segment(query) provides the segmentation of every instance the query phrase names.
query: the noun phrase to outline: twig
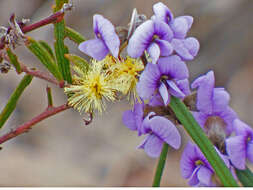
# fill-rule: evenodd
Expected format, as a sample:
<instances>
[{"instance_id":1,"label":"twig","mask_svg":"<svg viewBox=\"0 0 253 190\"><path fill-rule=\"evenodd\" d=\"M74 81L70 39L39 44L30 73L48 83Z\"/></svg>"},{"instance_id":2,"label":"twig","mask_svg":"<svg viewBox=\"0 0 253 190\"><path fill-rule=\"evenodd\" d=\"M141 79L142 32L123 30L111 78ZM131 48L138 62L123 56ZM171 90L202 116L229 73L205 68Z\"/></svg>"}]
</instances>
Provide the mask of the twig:
<instances>
[{"instance_id":1,"label":"twig","mask_svg":"<svg viewBox=\"0 0 253 190\"><path fill-rule=\"evenodd\" d=\"M16 129L12 130L6 134L0 137L0 144L1 144L17 136L26 132L30 129L36 124L45 119L56 114L66 110L70 108L72 108L66 104L64 104L58 107L49 107L43 112L29 121L17 127Z\"/></svg>"},{"instance_id":2,"label":"twig","mask_svg":"<svg viewBox=\"0 0 253 190\"><path fill-rule=\"evenodd\" d=\"M64 81L62 80L63 81L58 81L57 79L52 76L51 76L47 73L34 69L29 68L26 66L22 64L21 67L22 72L24 72L35 77L43 79L56 85L60 87L61 88L65 87L64 86Z\"/></svg>"},{"instance_id":3,"label":"twig","mask_svg":"<svg viewBox=\"0 0 253 190\"><path fill-rule=\"evenodd\" d=\"M64 11L60 10L61 11L56 12L48 17L37 22L33 24L29 25L24 25L24 23L20 22L18 23L20 28L23 33L26 33L34 30L46 25L59 22L63 19L64 15ZM5 36L3 36L0 41L0 50L4 48L6 43L5 38ZM7 29L8 33L11 29L11 27L8 27Z\"/></svg>"}]
</instances>

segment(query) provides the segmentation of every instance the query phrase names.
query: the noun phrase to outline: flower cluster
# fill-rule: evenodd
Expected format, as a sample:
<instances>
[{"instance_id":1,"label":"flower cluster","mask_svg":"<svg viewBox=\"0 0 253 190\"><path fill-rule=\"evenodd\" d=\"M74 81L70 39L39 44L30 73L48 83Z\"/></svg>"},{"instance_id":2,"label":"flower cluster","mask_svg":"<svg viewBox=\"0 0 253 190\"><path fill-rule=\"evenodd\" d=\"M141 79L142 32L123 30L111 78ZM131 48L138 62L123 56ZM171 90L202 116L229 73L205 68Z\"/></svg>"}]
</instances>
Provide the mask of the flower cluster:
<instances>
[{"instance_id":1,"label":"flower cluster","mask_svg":"<svg viewBox=\"0 0 253 190\"><path fill-rule=\"evenodd\" d=\"M189 72L185 62L194 59L199 50L199 41L193 37L186 37L193 23L193 18L189 16L180 16L175 18L167 6L160 2L153 5L154 15L149 19L135 25L134 31L131 31L125 41L120 40L112 23L100 15L95 15L93 19L95 38L81 43L78 49L93 58L87 70L80 65L72 67L77 74L73 79L73 84L65 88L69 104L81 112L91 112L95 110L102 111L105 107L105 100L113 101L117 99L119 93L131 97L134 102L134 109L125 111L122 119L124 124L131 130L137 132L138 136L146 136L138 148L143 149L150 156L155 158L160 155L164 142L175 149L179 149L181 145L181 137L177 127L181 125L170 106L170 101L172 96L185 101L191 96L194 109L189 108L194 117L213 144L217 152L223 160L236 179L235 169L246 169L246 158L253 163L253 129L241 121L229 105L230 95L224 88L216 88L214 72L210 71L206 74L199 77L189 87ZM188 179L191 186L215 186L219 182L214 180L215 176L214 170L197 146L189 142L185 148L181 160L181 170L183 178ZM127 56L122 56L121 52L126 46ZM194 93L190 91L196 89Z\"/></svg>"},{"instance_id":2,"label":"flower cluster","mask_svg":"<svg viewBox=\"0 0 253 190\"><path fill-rule=\"evenodd\" d=\"M177 129L178 121L171 116L172 111L168 106L170 102L170 97L174 96L182 99L190 94L189 81L189 71L184 61L191 60L196 56L199 49L199 44L198 40L192 37L186 37L188 32L192 25L194 19L190 16L183 16L174 18L167 6L159 2L153 6L154 15L149 19L136 28L129 41L127 48L127 54L133 58L145 57L148 60L144 70L141 74L137 86L137 92L142 102L136 102L133 110L126 111L123 115L123 122L129 129L137 131L139 136L146 135L146 139L137 147L143 149L150 157L159 157L164 142L177 150L181 144L181 137Z\"/></svg>"}]
</instances>

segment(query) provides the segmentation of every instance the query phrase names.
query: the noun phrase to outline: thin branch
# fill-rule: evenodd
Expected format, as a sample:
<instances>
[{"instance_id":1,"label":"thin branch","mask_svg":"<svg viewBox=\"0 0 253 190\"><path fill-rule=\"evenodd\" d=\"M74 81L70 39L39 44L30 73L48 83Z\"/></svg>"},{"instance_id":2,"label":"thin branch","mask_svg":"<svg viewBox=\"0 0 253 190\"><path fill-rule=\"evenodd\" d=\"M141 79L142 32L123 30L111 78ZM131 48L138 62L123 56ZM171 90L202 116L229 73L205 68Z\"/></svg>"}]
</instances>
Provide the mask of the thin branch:
<instances>
[{"instance_id":1,"label":"thin branch","mask_svg":"<svg viewBox=\"0 0 253 190\"><path fill-rule=\"evenodd\" d=\"M41 121L42 121L47 118L61 112L66 110L70 108L72 108L66 104L64 104L58 107L50 107L48 108L43 112L29 121L17 127L16 129L12 130L4 135L0 137L0 144L1 144L17 136L29 131L33 126Z\"/></svg>"},{"instance_id":2,"label":"thin branch","mask_svg":"<svg viewBox=\"0 0 253 190\"><path fill-rule=\"evenodd\" d=\"M43 79L56 85L60 87L61 88L65 87L64 86L64 81L62 80L63 81L59 81L55 78L47 73L34 69L29 68L23 64L22 64L21 68L22 72L24 72L35 77Z\"/></svg>"}]
</instances>

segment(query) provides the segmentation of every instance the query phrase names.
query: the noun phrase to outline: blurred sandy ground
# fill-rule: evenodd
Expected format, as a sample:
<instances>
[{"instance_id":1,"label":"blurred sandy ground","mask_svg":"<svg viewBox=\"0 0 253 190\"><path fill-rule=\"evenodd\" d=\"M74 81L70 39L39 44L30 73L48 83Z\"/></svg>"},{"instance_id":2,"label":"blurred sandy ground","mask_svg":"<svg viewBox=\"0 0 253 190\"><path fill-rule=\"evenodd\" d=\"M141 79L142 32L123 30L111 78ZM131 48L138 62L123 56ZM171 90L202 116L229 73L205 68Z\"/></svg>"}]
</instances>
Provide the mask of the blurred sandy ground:
<instances>
[{"instance_id":1,"label":"blurred sandy ground","mask_svg":"<svg viewBox=\"0 0 253 190\"><path fill-rule=\"evenodd\" d=\"M121 115L123 111L131 108L128 103L123 101L108 106L106 113L96 117L90 126L85 127L80 114L72 110L67 111L40 123L29 132L3 144L3 148L0 152L0 186L151 186L157 161L148 157L142 150L134 149L142 140L137 134L130 131L121 123ZM177 15L190 14L196 19L190 34L198 38L201 44L201 49L197 58L189 64L192 80L200 74L212 69L216 72L216 85L224 86L231 92L232 106L243 120L252 125L253 101L252 102L253 88L252 84L253 78L253 1L249 0L166 0L162 1ZM102 14L116 25L127 25L133 8L137 7L139 12L151 17L152 11L152 4L158 1L150 0L74 0L75 8L72 12L66 14L67 25L72 27L79 31L88 38L92 37L92 16L96 13ZM26 121L38 114L46 107L46 101L45 90L47 83L38 79L34 79L19 101L17 109L1 133ZM10 13L16 13L18 18L31 18L32 23L50 14L53 0L0 0L0 24L6 26ZM162 186L187 186L187 182L181 178L179 163L181 151L169 151L165 174L162 181ZM2 109L11 93L18 83L21 77L17 77L16 72L12 71L5 75L0 75L0 109ZM28 34L35 38L46 40L53 46L53 29L51 25ZM35 58L23 47L18 47L17 52L21 60L28 65L44 69ZM53 94L55 105L59 105L65 102L66 98L61 90L50 84L53 89ZM81 55L76 45L69 41L65 41L71 48L71 52ZM187 138L185 134L184 143Z\"/></svg>"}]
</instances>

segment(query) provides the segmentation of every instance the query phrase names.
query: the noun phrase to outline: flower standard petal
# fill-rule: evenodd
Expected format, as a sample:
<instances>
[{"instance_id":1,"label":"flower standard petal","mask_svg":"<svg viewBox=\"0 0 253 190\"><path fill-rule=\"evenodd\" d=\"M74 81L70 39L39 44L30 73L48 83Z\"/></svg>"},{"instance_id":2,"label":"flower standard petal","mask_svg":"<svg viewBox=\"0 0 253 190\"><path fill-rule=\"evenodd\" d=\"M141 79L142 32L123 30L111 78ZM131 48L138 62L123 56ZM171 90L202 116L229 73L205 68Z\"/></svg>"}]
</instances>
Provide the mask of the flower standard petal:
<instances>
[{"instance_id":1,"label":"flower standard petal","mask_svg":"<svg viewBox=\"0 0 253 190\"><path fill-rule=\"evenodd\" d=\"M159 70L157 64L148 63L145 69L141 75L138 83L137 84L137 90L138 94L141 98L145 100L150 98L158 87L160 78L161 75Z\"/></svg>"},{"instance_id":2,"label":"flower standard petal","mask_svg":"<svg viewBox=\"0 0 253 190\"><path fill-rule=\"evenodd\" d=\"M169 8L161 2L159 2L153 5L153 11L155 15L155 17L163 21L168 24L170 22L173 20L173 15Z\"/></svg>"},{"instance_id":3,"label":"flower standard petal","mask_svg":"<svg viewBox=\"0 0 253 190\"><path fill-rule=\"evenodd\" d=\"M159 58L160 54L160 50L159 46L155 43L153 43L155 42L151 43L147 49L147 51L149 55L152 60L152 63L155 64L156 64L156 63Z\"/></svg>"},{"instance_id":4,"label":"flower standard petal","mask_svg":"<svg viewBox=\"0 0 253 190\"><path fill-rule=\"evenodd\" d=\"M230 97L229 93L222 88L214 88L213 95L213 112L217 113L218 112L223 110L227 107L229 103Z\"/></svg>"},{"instance_id":5,"label":"flower standard petal","mask_svg":"<svg viewBox=\"0 0 253 190\"><path fill-rule=\"evenodd\" d=\"M154 134L150 134L146 141L144 145L144 149L147 154L151 157L155 158L159 157L160 154L162 150L163 142L161 139Z\"/></svg>"},{"instance_id":6,"label":"flower standard petal","mask_svg":"<svg viewBox=\"0 0 253 190\"><path fill-rule=\"evenodd\" d=\"M147 20L149 21L146 21L138 27L137 28L130 39L128 45L127 49L128 55L134 58L137 58L141 56L146 48L147 48L152 40L154 33L154 24L152 20Z\"/></svg>"},{"instance_id":7,"label":"flower standard petal","mask_svg":"<svg viewBox=\"0 0 253 190\"><path fill-rule=\"evenodd\" d=\"M169 76L170 80L172 77L173 79L180 80L185 79L189 77L189 73L188 69L186 65L180 58L180 57L176 55L173 55L171 56L166 57L162 57L158 60L158 64L160 72L164 75L165 75Z\"/></svg>"},{"instance_id":8,"label":"flower standard petal","mask_svg":"<svg viewBox=\"0 0 253 190\"><path fill-rule=\"evenodd\" d=\"M151 119L150 120L150 125L152 132L156 135L161 139L174 148L177 149L180 147L181 143L181 137L177 129L173 123L167 119L163 117L160 116L156 116Z\"/></svg>"},{"instance_id":9,"label":"flower standard petal","mask_svg":"<svg viewBox=\"0 0 253 190\"><path fill-rule=\"evenodd\" d=\"M230 159L232 163L236 168L241 169L245 169L246 159L246 144L244 136L233 136L235 137L231 137L226 140L226 149Z\"/></svg>"},{"instance_id":10,"label":"flower standard petal","mask_svg":"<svg viewBox=\"0 0 253 190\"><path fill-rule=\"evenodd\" d=\"M93 19L93 23L94 31L97 37L104 41L105 44L110 51L114 57L118 57L120 42L119 38L115 31L115 29L111 22L103 17L104 16L100 15L96 14L98 15L94 15Z\"/></svg>"},{"instance_id":11,"label":"flower standard petal","mask_svg":"<svg viewBox=\"0 0 253 190\"><path fill-rule=\"evenodd\" d=\"M163 100L165 106L167 106L169 104L170 100L170 96L168 92L168 90L165 84L163 83L162 82L159 88L159 92Z\"/></svg>"},{"instance_id":12,"label":"flower standard petal","mask_svg":"<svg viewBox=\"0 0 253 190\"><path fill-rule=\"evenodd\" d=\"M173 32L170 28L169 25L168 25L164 22L158 19L155 19L153 20L154 24L154 34L158 36L161 40L171 41L173 37Z\"/></svg>"},{"instance_id":13,"label":"flower standard petal","mask_svg":"<svg viewBox=\"0 0 253 190\"><path fill-rule=\"evenodd\" d=\"M191 86L193 87L191 88L198 88L197 93L197 108L201 111L205 113L210 114L213 112L213 92L215 81L214 75L213 71L209 71L206 75L201 76L194 81Z\"/></svg>"},{"instance_id":14,"label":"flower standard petal","mask_svg":"<svg viewBox=\"0 0 253 190\"><path fill-rule=\"evenodd\" d=\"M194 161L195 157L195 148L193 144L192 143L188 143L185 147L181 157L180 164L181 174L183 178L187 179L191 177L195 169L195 165Z\"/></svg>"},{"instance_id":15,"label":"flower standard petal","mask_svg":"<svg viewBox=\"0 0 253 190\"><path fill-rule=\"evenodd\" d=\"M101 39L92 39L81 43L78 48L79 48L79 50L88 55L92 57L97 60L102 60L109 52L109 50Z\"/></svg>"}]
</instances>

